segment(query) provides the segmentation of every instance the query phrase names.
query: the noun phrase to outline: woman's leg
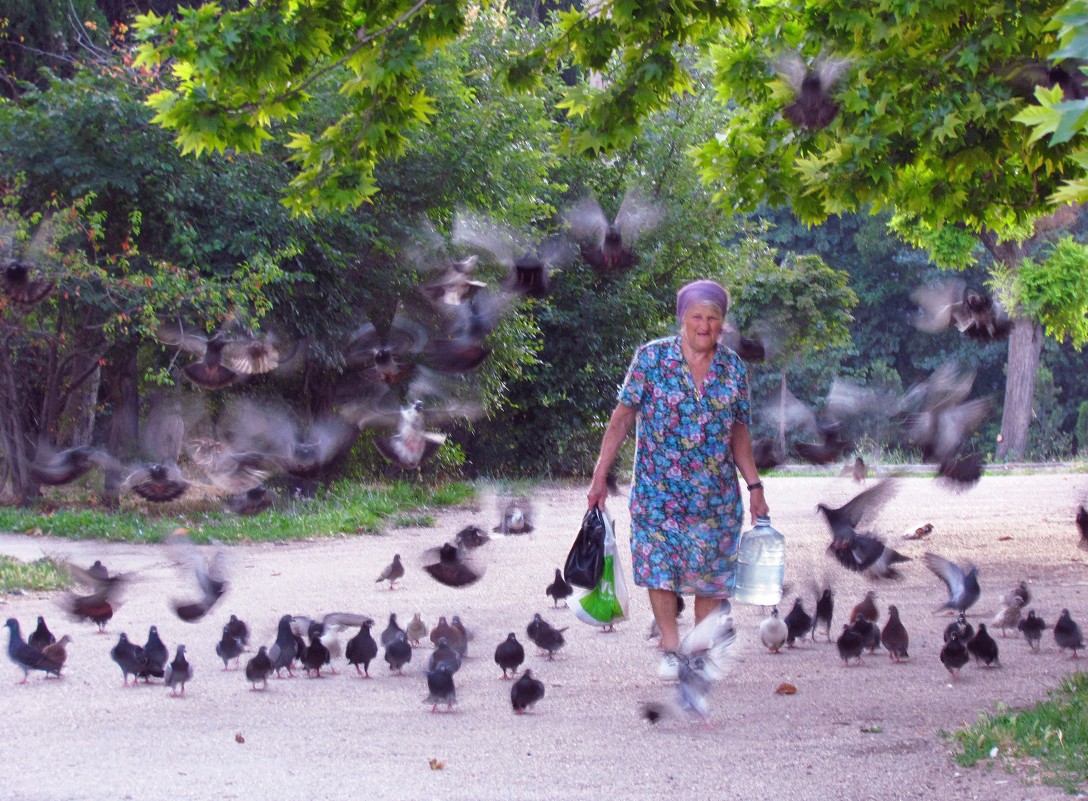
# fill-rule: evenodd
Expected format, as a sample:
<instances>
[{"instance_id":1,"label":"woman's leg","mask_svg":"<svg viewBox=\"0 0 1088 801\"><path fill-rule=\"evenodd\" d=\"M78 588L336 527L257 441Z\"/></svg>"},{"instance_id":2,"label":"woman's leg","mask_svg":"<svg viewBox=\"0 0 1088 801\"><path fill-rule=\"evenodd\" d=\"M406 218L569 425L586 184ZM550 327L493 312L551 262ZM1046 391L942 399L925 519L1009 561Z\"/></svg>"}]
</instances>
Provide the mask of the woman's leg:
<instances>
[{"instance_id":1,"label":"woman's leg","mask_svg":"<svg viewBox=\"0 0 1088 801\"><path fill-rule=\"evenodd\" d=\"M661 633L660 648L665 652L675 651L679 645L677 614L678 603L676 594L673 590L649 589L648 593L652 611Z\"/></svg>"},{"instance_id":2,"label":"woman's leg","mask_svg":"<svg viewBox=\"0 0 1088 801\"><path fill-rule=\"evenodd\" d=\"M694 605L694 621L696 625L719 608L722 602L722 598L714 597L695 596Z\"/></svg>"}]
</instances>

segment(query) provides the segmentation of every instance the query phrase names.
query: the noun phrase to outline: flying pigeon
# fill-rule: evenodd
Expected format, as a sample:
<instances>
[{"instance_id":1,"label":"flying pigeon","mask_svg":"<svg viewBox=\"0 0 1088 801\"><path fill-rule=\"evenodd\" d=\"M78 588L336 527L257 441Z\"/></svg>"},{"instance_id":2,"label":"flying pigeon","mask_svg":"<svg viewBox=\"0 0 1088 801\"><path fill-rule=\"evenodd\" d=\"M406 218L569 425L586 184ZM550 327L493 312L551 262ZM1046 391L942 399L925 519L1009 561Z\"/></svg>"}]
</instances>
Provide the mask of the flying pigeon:
<instances>
[{"instance_id":1,"label":"flying pigeon","mask_svg":"<svg viewBox=\"0 0 1088 801\"><path fill-rule=\"evenodd\" d=\"M924 564L945 583L949 593L949 599L937 609L938 613L948 608L963 613L979 599L981 592L977 577L977 568L973 565L965 572L961 567L934 553L926 552L923 557Z\"/></svg>"}]
</instances>

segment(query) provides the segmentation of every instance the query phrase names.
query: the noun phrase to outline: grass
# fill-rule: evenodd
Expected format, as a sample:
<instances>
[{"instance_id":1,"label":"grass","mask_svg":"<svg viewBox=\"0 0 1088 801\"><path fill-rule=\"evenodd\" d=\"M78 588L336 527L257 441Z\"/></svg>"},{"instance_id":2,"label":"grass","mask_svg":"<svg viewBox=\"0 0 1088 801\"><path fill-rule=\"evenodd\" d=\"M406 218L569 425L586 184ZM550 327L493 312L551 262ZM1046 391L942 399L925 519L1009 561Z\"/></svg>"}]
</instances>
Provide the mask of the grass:
<instances>
[{"instance_id":1,"label":"grass","mask_svg":"<svg viewBox=\"0 0 1088 801\"><path fill-rule=\"evenodd\" d=\"M475 491L471 484L457 483L428 487L403 482L380 486L362 486L355 482L343 481L330 486L313 499L290 499L255 517L240 517L225 511L216 500L168 504L156 508L125 505L119 510L108 510L87 506L47 511L0 507L0 530L72 539L154 543L161 541L177 528L184 527L195 542L274 542L345 535L374 534L387 527L433 525L434 518L427 509L455 505L474 497Z\"/></svg>"},{"instance_id":2,"label":"grass","mask_svg":"<svg viewBox=\"0 0 1088 801\"><path fill-rule=\"evenodd\" d=\"M962 751L955 756L959 764L969 767L981 762L1002 764L1007 771L1026 770L1048 784L1061 787L1070 794L1081 793L1088 784L1088 673L1076 672L1064 679L1057 689L1048 692L1048 699L1028 709L1012 710L1000 706L994 714L983 714L975 725L951 735Z\"/></svg>"},{"instance_id":3,"label":"grass","mask_svg":"<svg viewBox=\"0 0 1088 801\"><path fill-rule=\"evenodd\" d=\"M5 555L0 555L0 593L8 593L27 590L42 591L62 589L68 586L69 580L68 574L63 564L46 557L27 563Z\"/></svg>"}]
</instances>

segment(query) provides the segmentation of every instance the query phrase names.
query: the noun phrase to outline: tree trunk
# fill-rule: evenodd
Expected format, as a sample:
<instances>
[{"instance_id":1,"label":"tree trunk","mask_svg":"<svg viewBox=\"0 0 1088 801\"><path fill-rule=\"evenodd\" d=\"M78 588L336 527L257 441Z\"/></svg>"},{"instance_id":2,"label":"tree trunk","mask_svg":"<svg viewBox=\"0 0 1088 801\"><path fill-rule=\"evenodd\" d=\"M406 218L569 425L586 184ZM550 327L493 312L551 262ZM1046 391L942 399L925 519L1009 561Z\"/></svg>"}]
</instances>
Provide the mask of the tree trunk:
<instances>
[{"instance_id":1,"label":"tree trunk","mask_svg":"<svg viewBox=\"0 0 1088 801\"><path fill-rule=\"evenodd\" d=\"M778 439L779 449L779 453L783 455L786 453L785 424L785 405L787 389L785 366L783 366L781 374L779 414L778 413L779 423Z\"/></svg>"},{"instance_id":2,"label":"tree trunk","mask_svg":"<svg viewBox=\"0 0 1088 801\"><path fill-rule=\"evenodd\" d=\"M1021 460L1026 452L1029 429L1033 415L1033 402L1036 374L1040 361L1044 334L1041 326L1027 319L1015 319L1009 339L1007 372L1001 431L995 458L1002 460Z\"/></svg>"}]
</instances>

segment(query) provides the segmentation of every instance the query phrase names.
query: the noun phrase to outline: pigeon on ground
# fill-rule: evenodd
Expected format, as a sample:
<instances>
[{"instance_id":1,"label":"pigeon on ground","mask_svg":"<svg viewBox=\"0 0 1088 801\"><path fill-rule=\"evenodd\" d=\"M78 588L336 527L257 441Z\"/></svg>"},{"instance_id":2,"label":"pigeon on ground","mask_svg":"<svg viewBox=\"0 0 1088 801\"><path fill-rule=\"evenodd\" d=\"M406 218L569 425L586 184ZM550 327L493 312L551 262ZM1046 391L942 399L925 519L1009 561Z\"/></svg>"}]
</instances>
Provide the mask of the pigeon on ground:
<instances>
[{"instance_id":1,"label":"pigeon on ground","mask_svg":"<svg viewBox=\"0 0 1088 801\"><path fill-rule=\"evenodd\" d=\"M557 607L559 601L563 601L564 605L568 605L566 599L573 594L573 588L571 584L565 580L560 569L556 567L554 580L546 589L546 595L553 597L553 608Z\"/></svg>"},{"instance_id":2,"label":"pigeon on ground","mask_svg":"<svg viewBox=\"0 0 1088 801\"><path fill-rule=\"evenodd\" d=\"M245 669L245 674L247 679L251 684L251 689L256 690L258 681L262 686L261 689L267 689L267 681L274 671L274 667L272 661L268 655L266 646L260 646L257 654L247 662Z\"/></svg>"},{"instance_id":3,"label":"pigeon on ground","mask_svg":"<svg viewBox=\"0 0 1088 801\"><path fill-rule=\"evenodd\" d=\"M965 614L961 612L955 620L948 624L944 631L943 637L945 644L949 641L953 633L956 633L961 641L965 644L970 641L974 634L974 628L966 619Z\"/></svg>"},{"instance_id":4,"label":"pigeon on ground","mask_svg":"<svg viewBox=\"0 0 1088 801\"><path fill-rule=\"evenodd\" d=\"M851 623L855 622L857 618L862 617L871 622L876 623L879 619L879 611L875 603L876 592L872 591L867 591L864 599L855 606L852 611L849 618Z\"/></svg>"},{"instance_id":5,"label":"pigeon on ground","mask_svg":"<svg viewBox=\"0 0 1088 801\"><path fill-rule=\"evenodd\" d=\"M179 560L188 564L201 594L194 600L179 601L175 599L172 603L172 607L179 618L186 622L195 622L201 620L224 595L228 586L224 571L226 556L224 550L218 549L208 557L202 554L185 535L176 535L170 538L179 554Z\"/></svg>"},{"instance_id":6,"label":"pigeon on ground","mask_svg":"<svg viewBox=\"0 0 1088 801\"><path fill-rule=\"evenodd\" d=\"M483 564L470 556L468 551L461 549L450 543L445 543L441 547L427 550L423 556L423 568L433 578L440 583L452 587L462 587L470 585L479 580L484 574Z\"/></svg>"},{"instance_id":7,"label":"pigeon on ground","mask_svg":"<svg viewBox=\"0 0 1088 801\"><path fill-rule=\"evenodd\" d=\"M125 686L128 686L127 677L131 674L134 678L133 686L137 685L139 676L147 677L149 673L147 660L144 649L131 643L128 639L126 634L122 632L117 642L110 652L111 657L118 665L122 671Z\"/></svg>"},{"instance_id":8,"label":"pigeon on ground","mask_svg":"<svg viewBox=\"0 0 1088 801\"><path fill-rule=\"evenodd\" d=\"M553 660L555 652L562 648L565 643L562 633L568 628L557 629L548 624L537 612L531 625L526 629L531 640L542 650L547 651L549 660Z\"/></svg>"},{"instance_id":9,"label":"pigeon on ground","mask_svg":"<svg viewBox=\"0 0 1088 801\"><path fill-rule=\"evenodd\" d=\"M1088 550L1088 510L1082 504L1078 509L1075 520L1080 534L1078 542L1078 547L1082 549Z\"/></svg>"},{"instance_id":10,"label":"pigeon on ground","mask_svg":"<svg viewBox=\"0 0 1088 801\"><path fill-rule=\"evenodd\" d=\"M176 650L176 657L165 667L164 676L164 684L170 687L172 696L184 695L185 685L192 678L193 670L185 657L186 646L180 643Z\"/></svg>"},{"instance_id":11,"label":"pigeon on ground","mask_svg":"<svg viewBox=\"0 0 1088 801\"><path fill-rule=\"evenodd\" d=\"M962 667L966 665L970 658L967 647L960 638L958 632L953 631L940 652L940 659L947 669L953 679L957 678Z\"/></svg>"},{"instance_id":12,"label":"pigeon on ground","mask_svg":"<svg viewBox=\"0 0 1088 801\"><path fill-rule=\"evenodd\" d=\"M802 638L809 633L812 627L812 618L804 611L802 599L798 596L792 609L786 616L784 620L788 630L787 639L787 645L792 648L795 641Z\"/></svg>"},{"instance_id":13,"label":"pigeon on ground","mask_svg":"<svg viewBox=\"0 0 1088 801\"><path fill-rule=\"evenodd\" d=\"M1017 629L1021 619L1024 602L1023 598L1019 595L1015 594L1011 594L1011 599L997 611L992 621L992 626L1001 628L1002 637L1006 636L1006 629Z\"/></svg>"},{"instance_id":14,"label":"pigeon on ground","mask_svg":"<svg viewBox=\"0 0 1088 801\"><path fill-rule=\"evenodd\" d=\"M494 660L503 671L503 678L508 679L508 672L516 674L519 667L524 661L525 657L524 649L512 631L495 649Z\"/></svg>"},{"instance_id":15,"label":"pigeon on ground","mask_svg":"<svg viewBox=\"0 0 1088 801\"><path fill-rule=\"evenodd\" d=\"M309 676L316 678L321 678L321 668L331 663L331 655L329 650L321 641L321 626L315 623L309 629L309 643L305 655L302 659L303 666Z\"/></svg>"},{"instance_id":16,"label":"pigeon on ground","mask_svg":"<svg viewBox=\"0 0 1088 801\"><path fill-rule=\"evenodd\" d=\"M514 712L519 715L530 709L545 696L545 688L543 682L533 677L531 669L526 669L522 675L511 687L511 700Z\"/></svg>"},{"instance_id":17,"label":"pigeon on ground","mask_svg":"<svg viewBox=\"0 0 1088 801\"><path fill-rule=\"evenodd\" d=\"M1072 650L1074 659L1078 657L1077 651L1084 648L1084 642L1080 627L1072 618L1068 609L1063 609L1059 618L1054 627L1054 635L1056 643L1061 650Z\"/></svg>"},{"instance_id":18,"label":"pigeon on ground","mask_svg":"<svg viewBox=\"0 0 1088 801\"><path fill-rule=\"evenodd\" d=\"M46 646L42 650L43 654L49 659L56 663L59 667L63 667L67 658L67 652L66 647L73 639L68 635L64 635L56 642Z\"/></svg>"},{"instance_id":19,"label":"pigeon on ground","mask_svg":"<svg viewBox=\"0 0 1088 801\"><path fill-rule=\"evenodd\" d=\"M518 496L500 497L499 504L500 523L494 527L493 531L508 535L518 535L531 533L534 529L533 522L533 507L529 498Z\"/></svg>"},{"instance_id":20,"label":"pigeon on ground","mask_svg":"<svg viewBox=\"0 0 1088 801\"><path fill-rule=\"evenodd\" d=\"M384 657L392 671L402 674L404 665L411 661L412 655L412 650L411 646L407 641L403 632L399 632L394 640L385 646L385 652Z\"/></svg>"},{"instance_id":21,"label":"pigeon on ground","mask_svg":"<svg viewBox=\"0 0 1088 801\"><path fill-rule=\"evenodd\" d=\"M445 616L440 616L439 620L430 633L429 638L433 645L437 647L440 641L445 639L449 645L459 652L464 638L460 630L451 625L447 620Z\"/></svg>"},{"instance_id":22,"label":"pigeon on ground","mask_svg":"<svg viewBox=\"0 0 1088 801\"><path fill-rule=\"evenodd\" d=\"M775 70L794 93L794 100L783 109L783 116L795 127L805 131L817 131L827 127L839 113L840 105L830 97L836 86L849 69L851 63L845 59L818 57L811 65L807 65L797 53L787 52L778 57L774 64Z\"/></svg>"},{"instance_id":23,"label":"pigeon on ground","mask_svg":"<svg viewBox=\"0 0 1088 801\"><path fill-rule=\"evenodd\" d=\"M1043 631L1049 628L1042 618L1038 617L1033 609L1030 609L1026 617L1019 622L1017 627L1024 635L1030 647L1035 651L1039 651Z\"/></svg>"},{"instance_id":24,"label":"pigeon on ground","mask_svg":"<svg viewBox=\"0 0 1088 801\"><path fill-rule=\"evenodd\" d=\"M1030 603L1032 596L1030 589L1025 581L1020 581L1017 587L1009 591L1004 597L1003 601L1005 605L1011 605L1015 603L1015 599L1019 599L1021 607L1025 607Z\"/></svg>"},{"instance_id":25,"label":"pigeon on ground","mask_svg":"<svg viewBox=\"0 0 1088 801\"><path fill-rule=\"evenodd\" d=\"M100 560L96 560L87 570L87 574L96 580L103 581L107 580L110 576L109 571Z\"/></svg>"},{"instance_id":26,"label":"pigeon on ground","mask_svg":"<svg viewBox=\"0 0 1088 801\"><path fill-rule=\"evenodd\" d=\"M53 674L59 678L62 664L48 657L40 650L27 644L22 638L18 621L10 617L5 624L9 631L9 638L8 653L9 657L24 673L24 679L20 684L26 684L30 670L42 670L46 675Z\"/></svg>"},{"instance_id":27,"label":"pigeon on ground","mask_svg":"<svg viewBox=\"0 0 1088 801\"><path fill-rule=\"evenodd\" d=\"M436 712L440 703L446 703L447 710L451 710L456 700L456 693L453 678L453 672L447 664L444 663L438 667L428 671L426 676L429 693L424 702L432 704L432 713Z\"/></svg>"},{"instance_id":28,"label":"pigeon on ground","mask_svg":"<svg viewBox=\"0 0 1088 801\"><path fill-rule=\"evenodd\" d=\"M406 628L406 636L410 644L414 646L420 645L421 640L428 636L430 632L429 627L421 620L421 613L416 612Z\"/></svg>"},{"instance_id":29,"label":"pigeon on ground","mask_svg":"<svg viewBox=\"0 0 1088 801\"><path fill-rule=\"evenodd\" d=\"M229 634L240 642L244 646L248 644L249 638L249 629L245 622L239 619L236 615L231 614L228 622L224 627L225 632Z\"/></svg>"},{"instance_id":30,"label":"pigeon on ground","mask_svg":"<svg viewBox=\"0 0 1088 801\"><path fill-rule=\"evenodd\" d=\"M331 664L330 673L337 674L333 660L339 659L343 654L343 648L339 635L347 628L361 627L365 624L373 625L373 621L365 615L355 613L333 612L325 615L318 621L305 616L293 616L291 625L293 633L300 636L304 634L312 640L316 638L327 653L328 659L324 664ZM300 661L304 657L300 655Z\"/></svg>"},{"instance_id":31,"label":"pigeon on ground","mask_svg":"<svg viewBox=\"0 0 1088 801\"><path fill-rule=\"evenodd\" d=\"M273 495L262 483L244 491L231 496L226 500L225 504L228 510L240 516L254 516L271 508L273 504Z\"/></svg>"},{"instance_id":32,"label":"pigeon on ground","mask_svg":"<svg viewBox=\"0 0 1088 801\"><path fill-rule=\"evenodd\" d=\"M150 677L162 678L169 656L168 649L161 639L156 626L150 626L148 638L143 648L144 653L147 663L147 671L142 677L148 682Z\"/></svg>"},{"instance_id":33,"label":"pigeon on ground","mask_svg":"<svg viewBox=\"0 0 1088 801\"><path fill-rule=\"evenodd\" d=\"M405 633L398 624L395 613L390 613L389 620L387 627L383 631L380 637L381 646L386 647L391 643L396 640L398 636Z\"/></svg>"},{"instance_id":34,"label":"pigeon on ground","mask_svg":"<svg viewBox=\"0 0 1088 801\"><path fill-rule=\"evenodd\" d=\"M240 663L240 656L243 651L243 645L241 641L230 633L230 629L229 624L223 626L222 636L215 649L217 654L223 662L225 671L229 669L229 664L230 660L238 660Z\"/></svg>"},{"instance_id":35,"label":"pigeon on ground","mask_svg":"<svg viewBox=\"0 0 1088 801\"><path fill-rule=\"evenodd\" d=\"M864 647L868 649L870 654L874 653L881 643L880 630L876 624L863 617L858 617L850 626L863 637Z\"/></svg>"},{"instance_id":36,"label":"pigeon on ground","mask_svg":"<svg viewBox=\"0 0 1088 801\"><path fill-rule=\"evenodd\" d=\"M780 620L778 608L774 606L769 616L760 623L759 629L760 639L763 645L773 653L779 653L781 647L785 644L788 634L788 626Z\"/></svg>"},{"instance_id":37,"label":"pigeon on ground","mask_svg":"<svg viewBox=\"0 0 1088 801\"><path fill-rule=\"evenodd\" d=\"M27 644L42 651L48 645L56 642L56 637L51 633L46 624L43 617L39 616L37 619L37 627L27 638Z\"/></svg>"},{"instance_id":38,"label":"pigeon on ground","mask_svg":"<svg viewBox=\"0 0 1088 801\"><path fill-rule=\"evenodd\" d=\"M289 676L293 677L292 664L299 653L298 642L291 628L292 616L285 614L279 619L276 640L267 653L272 665L272 669L279 678L280 670L285 668Z\"/></svg>"},{"instance_id":39,"label":"pigeon on ground","mask_svg":"<svg viewBox=\"0 0 1088 801\"><path fill-rule=\"evenodd\" d=\"M865 641L862 634L848 624L844 624L842 634L837 638L836 643L839 655L845 666L849 666L849 660L854 659L860 664L862 660L862 654L865 648Z\"/></svg>"},{"instance_id":40,"label":"pigeon on ground","mask_svg":"<svg viewBox=\"0 0 1088 801\"><path fill-rule=\"evenodd\" d=\"M923 557L924 564L946 584L950 598L935 611L939 612L948 609L964 612L980 599L981 591L977 576L977 568L972 565L966 570L942 557L931 552L926 552Z\"/></svg>"},{"instance_id":41,"label":"pigeon on ground","mask_svg":"<svg viewBox=\"0 0 1088 801\"><path fill-rule=\"evenodd\" d=\"M968 651L978 661L989 667L997 665L999 651L997 642L989 635L985 624L980 623L974 636L967 644Z\"/></svg>"},{"instance_id":42,"label":"pigeon on ground","mask_svg":"<svg viewBox=\"0 0 1088 801\"><path fill-rule=\"evenodd\" d=\"M450 626L460 635L460 639L459 643L451 641L451 645L459 654L463 658L467 657L468 643L473 637L472 633L465 627L459 615L453 615L450 621Z\"/></svg>"},{"instance_id":43,"label":"pigeon on ground","mask_svg":"<svg viewBox=\"0 0 1088 801\"><path fill-rule=\"evenodd\" d=\"M395 581L403 577L405 571L399 554L395 554L391 563L385 567L374 583L379 583L383 581L388 581L390 591L394 588Z\"/></svg>"},{"instance_id":44,"label":"pigeon on ground","mask_svg":"<svg viewBox=\"0 0 1088 801\"><path fill-rule=\"evenodd\" d=\"M468 525L460 530L455 536L454 543L460 548L468 550L480 547L489 542L490 538L482 529L474 525Z\"/></svg>"},{"instance_id":45,"label":"pigeon on ground","mask_svg":"<svg viewBox=\"0 0 1088 801\"><path fill-rule=\"evenodd\" d=\"M816 630L821 624L824 628L827 641L830 642L830 630L832 621L834 606L833 594L831 588L825 588L816 602L815 610L811 632L811 637L814 641L816 634Z\"/></svg>"},{"instance_id":46,"label":"pigeon on ground","mask_svg":"<svg viewBox=\"0 0 1088 801\"><path fill-rule=\"evenodd\" d=\"M888 620L881 633L881 643L889 653L889 658L897 662L909 658L908 650L909 638L907 631L900 619L897 605L888 605Z\"/></svg>"},{"instance_id":47,"label":"pigeon on ground","mask_svg":"<svg viewBox=\"0 0 1088 801\"><path fill-rule=\"evenodd\" d=\"M455 673L460 669L462 661L459 653L451 646L444 636L438 642L429 659L428 670L433 671L444 667L451 673Z\"/></svg>"},{"instance_id":48,"label":"pigeon on ground","mask_svg":"<svg viewBox=\"0 0 1088 801\"><path fill-rule=\"evenodd\" d=\"M346 645L345 653L348 663L355 666L358 674L369 680L369 664L377 656L378 646L371 634L372 621L368 619L360 627L358 634L351 638ZM362 670L358 667L363 666Z\"/></svg>"}]
</instances>

